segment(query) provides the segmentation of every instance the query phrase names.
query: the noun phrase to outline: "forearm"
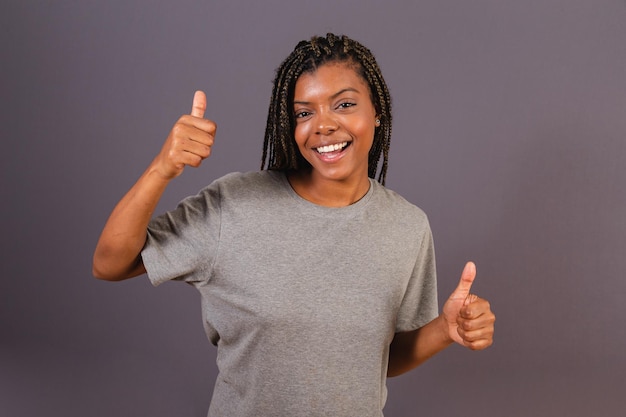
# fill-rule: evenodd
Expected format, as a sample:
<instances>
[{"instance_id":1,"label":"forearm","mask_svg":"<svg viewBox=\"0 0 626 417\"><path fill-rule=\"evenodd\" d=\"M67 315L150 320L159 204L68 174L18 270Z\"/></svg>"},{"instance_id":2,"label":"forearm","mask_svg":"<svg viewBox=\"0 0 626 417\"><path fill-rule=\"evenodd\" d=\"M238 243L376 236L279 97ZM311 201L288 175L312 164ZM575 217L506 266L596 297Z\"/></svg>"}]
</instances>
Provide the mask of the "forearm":
<instances>
[{"instance_id":1,"label":"forearm","mask_svg":"<svg viewBox=\"0 0 626 417\"><path fill-rule=\"evenodd\" d=\"M398 376L413 369L450 345L453 341L448 335L446 323L442 315L419 329L408 332L396 333L390 347L389 363L387 375L389 377Z\"/></svg>"},{"instance_id":2,"label":"forearm","mask_svg":"<svg viewBox=\"0 0 626 417\"><path fill-rule=\"evenodd\" d=\"M145 243L148 224L159 201L169 181L158 174L150 167L120 201L114 209L106 223L95 249L93 260L93 273L95 277L106 280L121 280L142 274L145 270L141 261L140 253Z\"/></svg>"},{"instance_id":3,"label":"forearm","mask_svg":"<svg viewBox=\"0 0 626 417\"><path fill-rule=\"evenodd\" d=\"M152 162L150 166L114 209L104 228L94 253L93 264L93 274L98 278L109 280L121 280L145 273L140 254L146 240L148 224L159 201L170 180L181 174L186 166L198 167L204 159L210 155L216 129L215 123L203 117L206 107L206 95L201 91L197 91L194 95L191 114L181 116L171 130L160 152Z\"/></svg>"}]
</instances>

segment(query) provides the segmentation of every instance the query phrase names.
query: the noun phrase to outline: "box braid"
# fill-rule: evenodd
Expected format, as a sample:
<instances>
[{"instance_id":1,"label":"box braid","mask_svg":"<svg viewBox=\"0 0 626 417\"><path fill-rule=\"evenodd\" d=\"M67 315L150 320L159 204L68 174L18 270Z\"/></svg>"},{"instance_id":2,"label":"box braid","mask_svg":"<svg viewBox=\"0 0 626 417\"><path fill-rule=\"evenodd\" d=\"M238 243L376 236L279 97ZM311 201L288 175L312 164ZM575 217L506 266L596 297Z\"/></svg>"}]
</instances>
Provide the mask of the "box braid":
<instances>
[{"instance_id":1,"label":"box braid","mask_svg":"<svg viewBox=\"0 0 626 417\"><path fill-rule=\"evenodd\" d=\"M379 162L382 155L382 166L377 180L384 186L388 164L388 156L391 133L391 99L388 89L376 60L370 50L356 41L344 36L339 37L330 33L325 37L314 37L307 41L300 41L293 51L277 69L268 114L263 149L261 169L278 170L297 170L310 165L300 153L294 140L295 124L293 102L296 82L303 73L312 72L324 64L337 62L350 64L369 86L371 99L381 122L380 126L376 128L372 147L369 152L368 169L368 177L375 178Z\"/></svg>"}]
</instances>

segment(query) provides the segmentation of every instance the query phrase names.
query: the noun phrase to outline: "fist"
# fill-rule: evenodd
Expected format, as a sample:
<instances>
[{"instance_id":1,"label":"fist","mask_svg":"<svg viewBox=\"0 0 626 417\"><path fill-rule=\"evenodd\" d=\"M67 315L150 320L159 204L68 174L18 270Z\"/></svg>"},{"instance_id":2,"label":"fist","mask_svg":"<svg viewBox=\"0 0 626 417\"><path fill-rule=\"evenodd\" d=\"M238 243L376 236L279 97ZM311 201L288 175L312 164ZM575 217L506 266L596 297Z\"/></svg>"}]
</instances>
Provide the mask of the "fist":
<instances>
[{"instance_id":1,"label":"fist","mask_svg":"<svg viewBox=\"0 0 626 417\"><path fill-rule=\"evenodd\" d=\"M155 159L154 164L156 171L165 179L173 179L181 174L186 166L198 167L211 153L216 130L216 123L204 118L207 103L205 93L197 90L194 95L191 113L180 117L171 130L160 152Z\"/></svg>"},{"instance_id":2,"label":"fist","mask_svg":"<svg viewBox=\"0 0 626 417\"><path fill-rule=\"evenodd\" d=\"M459 284L444 305L443 312L449 337L454 341L473 350L480 350L489 347L493 342L495 315L491 310L489 301L469 293L476 274L476 267L472 262L468 262L463 271Z\"/></svg>"}]
</instances>

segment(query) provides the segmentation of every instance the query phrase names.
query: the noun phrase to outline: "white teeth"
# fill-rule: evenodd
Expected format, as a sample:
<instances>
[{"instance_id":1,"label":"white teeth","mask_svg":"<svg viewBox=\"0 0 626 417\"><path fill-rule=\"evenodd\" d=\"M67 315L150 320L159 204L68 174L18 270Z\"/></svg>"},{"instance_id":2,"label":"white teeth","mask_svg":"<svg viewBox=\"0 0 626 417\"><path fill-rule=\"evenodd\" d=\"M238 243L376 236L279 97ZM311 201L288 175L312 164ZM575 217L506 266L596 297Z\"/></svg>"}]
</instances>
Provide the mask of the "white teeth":
<instances>
[{"instance_id":1,"label":"white teeth","mask_svg":"<svg viewBox=\"0 0 626 417\"><path fill-rule=\"evenodd\" d=\"M322 153L326 153L336 151L341 149L347 146L348 142L343 142L337 144L324 146L322 147L316 148L317 152Z\"/></svg>"}]
</instances>

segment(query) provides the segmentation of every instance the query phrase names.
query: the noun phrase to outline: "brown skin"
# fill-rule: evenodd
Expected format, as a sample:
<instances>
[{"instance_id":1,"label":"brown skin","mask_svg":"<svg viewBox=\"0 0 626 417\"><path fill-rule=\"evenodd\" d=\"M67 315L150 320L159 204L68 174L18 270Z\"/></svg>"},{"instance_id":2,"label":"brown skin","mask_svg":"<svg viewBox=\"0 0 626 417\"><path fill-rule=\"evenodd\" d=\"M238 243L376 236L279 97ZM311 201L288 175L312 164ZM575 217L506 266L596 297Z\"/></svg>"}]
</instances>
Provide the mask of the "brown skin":
<instances>
[{"instance_id":1,"label":"brown skin","mask_svg":"<svg viewBox=\"0 0 626 417\"><path fill-rule=\"evenodd\" d=\"M159 200L170 181L181 174L186 166L198 167L204 159L210 155L216 129L215 123L203 118L206 107L206 95L199 90L194 96L191 114L182 116L173 127L161 150L140 178L116 206L104 227L94 253L93 262L93 275L100 279L114 281L124 280L146 272L141 260L140 253L145 243L147 227Z\"/></svg>"},{"instance_id":2,"label":"brown skin","mask_svg":"<svg viewBox=\"0 0 626 417\"><path fill-rule=\"evenodd\" d=\"M303 74L296 83L294 110L296 117L295 141L312 168L289 174L289 181L296 192L304 198L316 204L334 207L346 206L362 198L369 189L368 168L368 153L372 145L377 115L370 97L368 85L350 65L331 63L322 66L312 73ZM103 230L94 254L93 273L97 278L114 281L126 279L145 273L140 254L145 243L147 227L156 206L169 182L180 174L187 165L197 167L210 155L216 129L215 123L204 118L206 98L203 92L195 92L191 114L182 116L174 126L160 152L137 182L115 207ZM468 262L463 272L458 286L445 303L441 315L421 328L410 332L397 333L391 343L388 375L393 376L408 372L454 342L473 350L485 349L493 343L495 317L488 302L469 293L476 274L474 263ZM320 151L324 146L346 143L350 145L332 153Z\"/></svg>"},{"instance_id":3,"label":"brown skin","mask_svg":"<svg viewBox=\"0 0 626 417\"><path fill-rule=\"evenodd\" d=\"M391 345L388 373L390 377L402 374L418 366L425 361L454 342L473 350L481 350L490 346L493 342L495 316L490 307L489 302L470 293L471 286L476 276L476 268L472 262L468 262L463 271L458 286L445 303L440 316L421 328L410 332L396 333Z\"/></svg>"},{"instance_id":4,"label":"brown skin","mask_svg":"<svg viewBox=\"0 0 626 417\"><path fill-rule=\"evenodd\" d=\"M292 186L296 192L306 199L320 205L339 207L351 204L363 197L369 189L368 166L368 155L373 142L377 118L376 111L372 103L368 86L359 74L344 63L329 63L318 68L315 72L302 74L296 83L294 97L294 113L296 117L295 140L301 153L310 164L312 169L291 174L289 178ZM347 147L340 152L319 153L319 147L348 143Z\"/></svg>"}]
</instances>

